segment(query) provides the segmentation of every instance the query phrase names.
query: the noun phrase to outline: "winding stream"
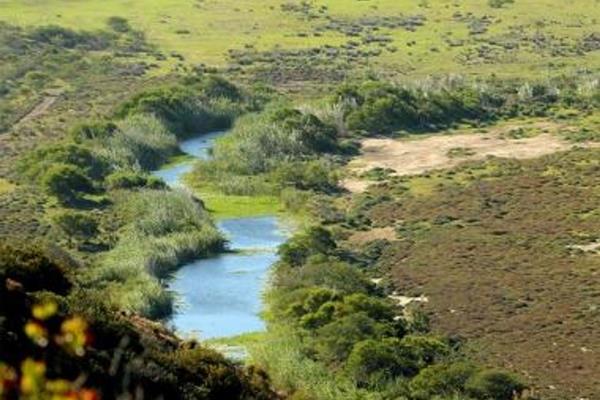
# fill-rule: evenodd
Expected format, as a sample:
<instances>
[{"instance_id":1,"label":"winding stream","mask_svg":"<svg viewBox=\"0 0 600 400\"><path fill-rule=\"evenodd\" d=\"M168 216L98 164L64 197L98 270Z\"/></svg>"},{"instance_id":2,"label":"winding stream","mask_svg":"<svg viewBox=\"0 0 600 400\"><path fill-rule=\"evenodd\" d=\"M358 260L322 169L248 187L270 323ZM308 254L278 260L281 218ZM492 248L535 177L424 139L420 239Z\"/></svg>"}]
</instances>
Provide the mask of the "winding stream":
<instances>
[{"instance_id":1,"label":"winding stream","mask_svg":"<svg viewBox=\"0 0 600 400\"><path fill-rule=\"evenodd\" d=\"M183 266L174 275L169 288L177 293L180 300L178 309L171 322L176 332L183 336L191 336L203 339L208 339L232 336L265 329L264 322L259 316L262 306L261 295L271 266L276 260L276 248L286 240L286 234L281 228L277 216L227 219L218 221L218 225L230 241L230 252L205 259L200 259ZM226 132L213 132L180 143L181 150L197 159L207 159L215 139L221 136ZM154 172L156 176L161 177L170 187L186 187L182 177L193 169L193 160L188 161Z\"/></svg>"}]
</instances>

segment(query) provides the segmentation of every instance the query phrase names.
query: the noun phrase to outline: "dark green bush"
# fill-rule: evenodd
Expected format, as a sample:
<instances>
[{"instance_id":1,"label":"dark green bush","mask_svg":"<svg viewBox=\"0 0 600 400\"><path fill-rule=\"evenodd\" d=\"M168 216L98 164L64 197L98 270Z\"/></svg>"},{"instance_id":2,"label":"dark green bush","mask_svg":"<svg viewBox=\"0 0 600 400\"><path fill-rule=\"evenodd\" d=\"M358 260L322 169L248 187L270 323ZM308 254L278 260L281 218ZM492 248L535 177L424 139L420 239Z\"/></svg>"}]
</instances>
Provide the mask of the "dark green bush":
<instances>
[{"instance_id":1,"label":"dark green bush","mask_svg":"<svg viewBox=\"0 0 600 400\"><path fill-rule=\"evenodd\" d=\"M300 268L292 267L278 278L277 282L278 286L291 290L306 287L321 287L333 290L340 294L345 295L353 293L370 293L373 289L373 285L357 268L339 260L320 256L313 256Z\"/></svg>"},{"instance_id":2,"label":"dark green bush","mask_svg":"<svg viewBox=\"0 0 600 400\"><path fill-rule=\"evenodd\" d=\"M76 143L80 143L86 140L95 140L104 141L113 136L113 135L118 129L117 125L113 122L100 120L101 121L93 121L82 123L76 126L70 131L70 135Z\"/></svg>"},{"instance_id":3,"label":"dark green bush","mask_svg":"<svg viewBox=\"0 0 600 400\"><path fill-rule=\"evenodd\" d=\"M116 32L123 33L127 32L131 30L131 28L127 19L122 17L117 16L113 16L113 17L108 18L107 23L108 26Z\"/></svg>"},{"instance_id":4,"label":"dark green bush","mask_svg":"<svg viewBox=\"0 0 600 400\"><path fill-rule=\"evenodd\" d=\"M105 181L107 188L112 190L117 189L133 189L137 188L160 189L165 189L166 187L165 183L161 180L151 175L147 175L142 173L131 171L122 170L113 173L106 177Z\"/></svg>"},{"instance_id":5,"label":"dark green bush","mask_svg":"<svg viewBox=\"0 0 600 400\"><path fill-rule=\"evenodd\" d=\"M67 275L77 264L68 256L57 249L50 249L39 244L20 242L12 242L5 240L0 245L0 287L5 288L5 279L10 279L23 285L25 291L39 291L46 290L64 294L70 289L71 283Z\"/></svg>"},{"instance_id":6,"label":"dark green bush","mask_svg":"<svg viewBox=\"0 0 600 400\"><path fill-rule=\"evenodd\" d=\"M217 99L220 98L224 98L235 102L242 101L243 99L242 93L238 87L225 79L217 76L210 76L201 81L200 88L205 97Z\"/></svg>"},{"instance_id":7,"label":"dark green bush","mask_svg":"<svg viewBox=\"0 0 600 400\"><path fill-rule=\"evenodd\" d=\"M511 400L520 395L526 387L518 378L506 372L490 370L485 370L476 373L469 378L465 385L466 391L472 396L478 399L485 400Z\"/></svg>"},{"instance_id":8,"label":"dark green bush","mask_svg":"<svg viewBox=\"0 0 600 400\"><path fill-rule=\"evenodd\" d=\"M299 266L305 263L309 256L319 254L329 254L337 247L330 232L322 227L312 227L303 233L295 236L280 247L278 253L282 262L291 266Z\"/></svg>"},{"instance_id":9,"label":"dark green bush","mask_svg":"<svg viewBox=\"0 0 600 400\"><path fill-rule=\"evenodd\" d=\"M431 91L426 93L420 90L397 87L387 83L374 81L369 81L360 85L346 86L339 89L337 95L344 104L354 104L348 109L346 118L348 127L353 130L365 131L371 134L390 134L399 129L410 130L418 130L445 127L453 123L468 119L489 118L484 109L481 95L473 90L465 87L460 89Z\"/></svg>"},{"instance_id":10,"label":"dark green bush","mask_svg":"<svg viewBox=\"0 0 600 400\"><path fill-rule=\"evenodd\" d=\"M54 223L62 229L68 236L84 239L89 239L98 233L98 223L95 218L88 213L72 211L64 211L54 216L53 219Z\"/></svg>"},{"instance_id":11,"label":"dark green bush","mask_svg":"<svg viewBox=\"0 0 600 400\"><path fill-rule=\"evenodd\" d=\"M313 190L321 192L330 193L337 189L337 176L334 168L332 164L326 160L320 159L303 162L299 161L293 162L284 162L279 164L272 173L273 178L280 186L290 186L302 190Z\"/></svg>"},{"instance_id":12,"label":"dark green bush","mask_svg":"<svg viewBox=\"0 0 600 400\"><path fill-rule=\"evenodd\" d=\"M446 397L462 394L466 383L475 372L476 368L472 365L467 363L460 362L456 363L446 363L436 364L421 370L419 374L411 380L410 387L413 397L418 400L429 400L435 396Z\"/></svg>"},{"instance_id":13,"label":"dark green bush","mask_svg":"<svg viewBox=\"0 0 600 400\"><path fill-rule=\"evenodd\" d=\"M19 171L27 178L34 181L38 179L52 166L56 164L66 164L74 166L80 173L94 180L101 180L110 170L110 166L102 159L85 146L69 143L46 146L42 146L23 157L20 161L18 167Z\"/></svg>"},{"instance_id":14,"label":"dark green bush","mask_svg":"<svg viewBox=\"0 0 600 400\"><path fill-rule=\"evenodd\" d=\"M387 338L380 340L369 339L355 344L348 358L346 365L346 370L358 384L363 386L370 385L382 385L400 376L409 377L415 375L418 371L418 367L412 356L401 344L400 340L395 338Z\"/></svg>"},{"instance_id":15,"label":"dark green bush","mask_svg":"<svg viewBox=\"0 0 600 400\"><path fill-rule=\"evenodd\" d=\"M70 29L54 25L36 27L29 35L30 39L41 44L52 45L72 49L70 48L80 47L89 50L102 50L107 48L115 38L106 32L99 32L94 34L87 32L77 32Z\"/></svg>"},{"instance_id":16,"label":"dark green bush","mask_svg":"<svg viewBox=\"0 0 600 400\"><path fill-rule=\"evenodd\" d=\"M374 320L365 313L356 313L336 319L332 322L318 329L312 346L317 354L318 358L328 363L336 364L344 362L348 357L355 344L361 341L372 339L378 340L389 333L389 327Z\"/></svg>"},{"instance_id":17,"label":"dark green bush","mask_svg":"<svg viewBox=\"0 0 600 400\"><path fill-rule=\"evenodd\" d=\"M92 181L88 177L81 173L77 167L73 165L57 163L49 167L41 177L40 184L47 194L54 196L63 204L73 204L75 201L80 200L83 193L91 193L94 189Z\"/></svg>"},{"instance_id":18,"label":"dark green bush","mask_svg":"<svg viewBox=\"0 0 600 400\"><path fill-rule=\"evenodd\" d=\"M200 94L195 92L191 89L180 86L171 86L143 92L135 96L118 109L117 116L122 118L136 114L153 114L167 125L170 131L179 137L185 137L199 133L228 128L232 123L236 111L232 108L220 108L217 103L210 103L208 99L203 99Z\"/></svg>"}]
</instances>

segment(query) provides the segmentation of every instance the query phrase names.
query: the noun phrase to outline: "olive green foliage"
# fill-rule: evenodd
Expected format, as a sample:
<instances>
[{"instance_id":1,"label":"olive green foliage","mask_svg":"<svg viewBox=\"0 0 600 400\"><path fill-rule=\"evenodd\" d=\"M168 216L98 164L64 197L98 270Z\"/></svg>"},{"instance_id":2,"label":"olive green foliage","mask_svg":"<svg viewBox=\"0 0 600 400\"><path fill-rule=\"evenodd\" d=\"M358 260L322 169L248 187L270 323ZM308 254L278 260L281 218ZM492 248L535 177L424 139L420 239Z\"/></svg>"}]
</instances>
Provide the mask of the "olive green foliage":
<instances>
[{"instance_id":1,"label":"olive green foliage","mask_svg":"<svg viewBox=\"0 0 600 400\"><path fill-rule=\"evenodd\" d=\"M73 204L82 199L82 194L93 192L93 183L89 178L80 172L78 168L73 165L57 163L49 167L47 171L41 176L40 183L41 187L50 195L54 196L63 204L68 205Z\"/></svg>"},{"instance_id":2,"label":"olive green foliage","mask_svg":"<svg viewBox=\"0 0 600 400\"><path fill-rule=\"evenodd\" d=\"M103 179L110 170L110 166L105 159L85 146L71 143L67 143L40 147L22 158L19 162L18 169L25 180L30 183L39 184L47 194L55 197L64 205L76 205L86 193L91 193L100 187L96 183L101 183Z\"/></svg>"},{"instance_id":3,"label":"olive green foliage","mask_svg":"<svg viewBox=\"0 0 600 400\"><path fill-rule=\"evenodd\" d=\"M488 0L488 4L493 8L501 8L505 5L514 3L514 0Z\"/></svg>"},{"instance_id":4,"label":"olive green foliage","mask_svg":"<svg viewBox=\"0 0 600 400\"><path fill-rule=\"evenodd\" d=\"M417 89L398 87L387 83L375 81L368 81L359 85L346 86L339 89L337 95L343 103L348 104L347 121L349 129L365 131L371 134L388 134L400 129L411 130L441 128L463 120L489 118L483 107L483 94L466 87L452 90L443 90L427 92Z\"/></svg>"},{"instance_id":5,"label":"olive green foliage","mask_svg":"<svg viewBox=\"0 0 600 400\"><path fill-rule=\"evenodd\" d=\"M316 363L344 377L329 383L341 387L351 381L355 389L384 398L402 397L416 399L455 395L479 400L502 399L505 392L520 394L525 387L503 372L496 373L475 367L463 368L462 354L445 339L431 335L424 324L419 323L418 313L404 313L402 308L394 304L375 286L366 277L357 258L348 255L348 250L337 244L332 234L320 226L298 233L279 249L280 261L276 267L272 288L268 296L270 321L275 326L270 333L275 336L279 326L293 325L301 350L307 360L301 365ZM313 393L320 393L325 387L319 386ZM274 363L266 359L265 365ZM336 390L329 388L330 394ZM481 375L486 378L475 378Z\"/></svg>"},{"instance_id":6,"label":"olive green foliage","mask_svg":"<svg viewBox=\"0 0 600 400\"><path fill-rule=\"evenodd\" d=\"M85 239L91 238L98 233L98 221L91 215L85 212L69 211L63 211L53 217L54 223L69 236Z\"/></svg>"},{"instance_id":7,"label":"olive green foliage","mask_svg":"<svg viewBox=\"0 0 600 400\"><path fill-rule=\"evenodd\" d=\"M106 177L106 186L109 190L122 189L134 189L138 188L161 189L166 189L166 186L162 180L151 175L139 172L127 170L118 170Z\"/></svg>"},{"instance_id":8,"label":"olive green foliage","mask_svg":"<svg viewBox=\"0 0 600 400\"><path fill-rule=\"evenodd\" d=\"M294 266L299 266L305 263L309 256L319 254L330 254L336 248L336 244L332 237L331 233L325 229L320 227L314 227L301 234L293 238L281 246L278 253L282 262Z\"/></svg>"},{"instance_id":9,"label":"olive green foliage","mask_svg":"<svg viewBox=\"0 0 600 400\"><path fill-rule=\"evenodd\" d=\"M118 123L119 129L103 143L96 145L100 148L100 152L114 165L124 168L136 167L143 170L149 170L157 168L178 152L177 138L169 131L160 120L150 114L137 114L128 117Z\"/></svg>"},{"instance_id":10,"label":"olive green foliage","mask_svg":"<svg viewBox=\"0 0 600 400\"><path fill-rule=\"evenodd\" d=\"M333 99L344 105L346 125L349 129L359 131L366 135L393 134L399 131L429 131L447 128L459 123L469 122L477 124L494 120L503 117L552 115L552 108L564 106L588 110L599 104L600 92L596 87L589 90L582 90L586 82L575 78L559 80L535 82L501 81L491 80L482 84L473 84L465 82L450 83L440 82L435 84L408 86L401 86L382 81L367 81L357 84L349 84L339 87Z\"/></svg>"},{"instance_id":11,"label":"olive green foliage","mask_svg":"<svg viewBox=\"0 0 600 400\"><path fill-rule=\"evenodd\" d=\"M226 81L214 79L197 88L178 86L172 86L146 91L135 96L130 100L122 105L117 112L117 116L121 118L137 114L152 114L166 125L169 131L173 132L176 136L181 138L197 134L226 128L230 126L234 117L242 111L238 102L241 98L237 88ZM207 92L202 91L206 88Z\"/></svg>"},{"instance_id":12,"label":"olive green foliage","mask_svg":"<svg viewBox=\"0 0 600 400\"><path fill-rule=\"evenodd\" d=\"M32 181L34 181L38 178L53 165L58 164L64 164L72 166L90 179L97 180L102 179L110 169L107 163L90 149L81 145L70 143L42 146L30 153L25 155L20 162L18 167L23 176Z\"/></svg>"}]
</instances>

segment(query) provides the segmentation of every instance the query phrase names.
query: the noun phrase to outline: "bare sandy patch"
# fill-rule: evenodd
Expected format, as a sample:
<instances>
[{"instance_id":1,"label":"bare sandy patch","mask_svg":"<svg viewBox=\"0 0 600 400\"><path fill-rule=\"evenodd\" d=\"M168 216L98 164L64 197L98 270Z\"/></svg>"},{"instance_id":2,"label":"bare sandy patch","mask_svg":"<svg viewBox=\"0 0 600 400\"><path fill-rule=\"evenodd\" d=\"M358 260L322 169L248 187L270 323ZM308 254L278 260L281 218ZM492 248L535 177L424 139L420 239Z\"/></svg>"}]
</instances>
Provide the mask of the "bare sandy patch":
<instances>
[{"instance_id":1,"label":"bare sandy patch","mask_svg":"<svg viewBox=\"0 0 600 400\"><path fill-rule=\"evenodd\" d=\"M368 231L361 231L357 232L350 236L348 240L352 243L367 243L376 240L383 240L381 239L390 240L396 240L396 233L394 227L385 227L383 228L375 228Z\"/></svg>"},{"instance_id":2,"label":"bare sandy patch","mask_svg":"<svg viewBox=\"0 0 600 400\"><path fill-rule=\"evenodd\" d=\"M350 171L356 176L374 168L388 168L393 170L399 175L417 175L431 170L451 168L465 161L484 159L489 156L521 159L534 158L571 148L573 144L556 135L548 133L541 133L532 137L517 139L506 138L506 133L521 127L517 125L506 125L484 134L471 133L431 136L421 139L409 139L401 140L386 138L370 138L362 141L362 154L349 164ZM550 122L544 121L522 126L531 129L535 129L544 132L555 131L570 128ZM360 192L365 190L369 182L354 178L348 178L343 183L350 192Z\"/></svg>"}]
</instances>

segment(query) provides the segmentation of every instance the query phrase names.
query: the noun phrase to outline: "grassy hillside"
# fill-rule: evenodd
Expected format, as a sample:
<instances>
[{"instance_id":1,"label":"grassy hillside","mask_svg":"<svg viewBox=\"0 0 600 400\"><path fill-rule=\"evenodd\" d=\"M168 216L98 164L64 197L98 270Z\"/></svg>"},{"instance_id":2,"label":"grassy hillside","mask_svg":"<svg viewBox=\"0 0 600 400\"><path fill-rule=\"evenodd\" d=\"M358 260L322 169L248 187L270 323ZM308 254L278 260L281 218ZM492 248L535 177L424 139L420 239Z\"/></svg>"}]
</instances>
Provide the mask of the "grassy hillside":
<instances>
[{"instance_id":1,"label":"grassy hillside","mask_svg":"<svg viewBox=\"0 0 600 400\"><path fill-rule=\"evenodd\" d=\"M248 0L149 0L142 3L120 0L92 1L71 1L67 0L29 1L1 0L0 5L0 20L23 25L55 24L72 28L101 29L108 18L115 15L127 18L133 26L144 31L150 41L157 44L167 55L182 55L187 63L225 66L238 64L227 52L233 50L249 53L288 49L312 49L328 46L327 52L314 57L361 64L362 68L381 70L400 76L410 73L411 77L450 72L472 75L490 75L528 77L585 69L596 70L600 67L600 54L591 52L600 48L600 38L597 33L597 20L600 16L597 0L576 0L568 3L549 0L519 0L493 8L487 0L433 0L411 1L383 0L361 1L356 0L298 1L267 0L259 2ZM293 62L294 55L280 56L277 64ZM242 65L248 66L249 58L259 58L250 54L243 58ZM168 64L176 64L180 59L169 59ZM354 55L369 55L359 58Z\"/></svg>"},{"instance_id":2,"label":"grassy hillside","mask_svg":"<svg viewBox=\"0 0 600 400\"><path fill-rule=\"evenodd\" d=\"M597 397L598 293L596 281L599 245L598 182L600 127L600 0L318 0L0 0L0 238L10 244L46 240L69 252L65 278L70 288L59 292L38 281L48 265L21 261L20 250L0 246L0 301L0 348L12 348L9 339L28 348L32 357L47 354L39 343L65 320L81 315L108 345L87 359L92 386L104 390L108 362L123 334L135 336L124 365L144 363L131 385L158 382L167 398L289 398L297 400L397 399L511 400L516 393L529 400ZM277 390L276 396L263 370L243 368L193 343L182 343L157 321L172 314L176 298L167 285L172 272L184 262L224 250L224 240L213 221L215 217L271 214L277 211L302 216L303 229L282 246L265 302L268 332L250 337L252 362L266 370ZM198 197L168 187L149 172L182 157L176 142L195 134L224 129L231 131L215 143L210 160L198 161L185 181ZM0 364L0 398L21 372L22 353L4 352ZM56 293L48 320L35 316L42 290ZM75 357L47 359L50 376ZM103 328L104 320L116 320L119 326ZM76 379L75 363L65 378Z\"/></svg>"}]
</instances>

